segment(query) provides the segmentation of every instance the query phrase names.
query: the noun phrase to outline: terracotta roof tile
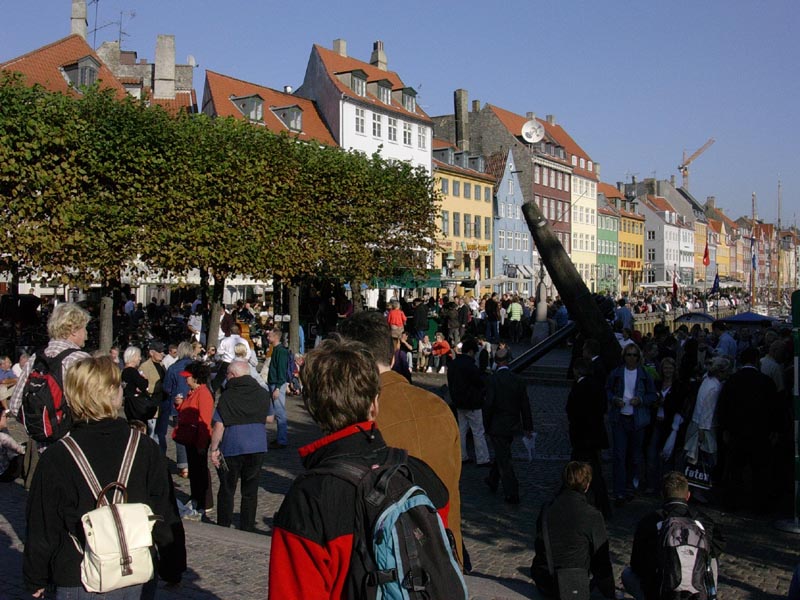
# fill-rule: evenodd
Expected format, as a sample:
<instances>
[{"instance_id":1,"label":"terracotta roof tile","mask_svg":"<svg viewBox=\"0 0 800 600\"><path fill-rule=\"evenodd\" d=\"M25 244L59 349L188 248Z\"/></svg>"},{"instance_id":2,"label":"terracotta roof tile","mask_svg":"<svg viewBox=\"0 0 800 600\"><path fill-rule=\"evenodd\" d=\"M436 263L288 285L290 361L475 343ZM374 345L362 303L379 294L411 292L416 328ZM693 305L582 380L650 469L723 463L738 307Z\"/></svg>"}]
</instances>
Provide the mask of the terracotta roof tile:
<instances>
[{"instance_id":1,"label":"terracotta roof tile","mask_svg":"<svg viewBox=\"0 0 800 600\"><path fill-rule=\"evenodd\" d=\"M342 56L336 52L323 47L315 43L312 51L317 52L331 80L341 93L352 99L405 115L410 116L428 123L433 123L426 113L415 103L415 112L407 111L401 104L392 99L391 105L386 105L373 95L368 93L364 96L358 96L347 86L340 81L336 75L359 70L363 71L366 75L368 83L384 80L390 82L392 91L397 91L407 87L395 71L385 71L375 66L348 56Z\"/></svg>"},{"instance_id":2,"label":"terracotta roof tile","mask_svg":"<svg viewBox=\"0 0 800 600\"><path fill-rule=\"evenodd\" d=\"M495 178L495 189L499 184L506 166L508 151L497 152L486 158L486 172Z\"/></svg>"},{"instance_id":3,"label":"terracotta roof tile","mask_svg":"<svg viewBox=\"0 0 800 600\"><path fill-rule=\"evenodd\" d=\"M265 126L271 131L278 133L283 132L295 133L300 140L314 140L329 146L337 145L331 133L320 115L314 102L310 100L207 70L206 75L206 88L214 107L216 115L226 117L245 118L229 98L248 96L257 94L264 100L263 120ZM297 133L290 130L270 109L295 105L302 109L302 132Z\"/></svg>"},{"instance_id":4,"label":"terracotta roof tile","mask_svg":"<svg viewBox=\"0 0 800 600\"><path fill-rule=\"evenodd\" d=\"M102 89L115 89L115 95L120 99L124 98L127 94L126 90L114 76L112 72L86 42L83 38L78 35L74 34L67 37L0 64L0 70L23 73L28 84L38 84L51 91L76 96L80 94L68 82L63 73L62 68L74 64L79 60L89 55L100 64L97 78Z\"/></svg>"},{"instance_id":5,"label":"terracotta roof tile","mask_svg":"<svg viewBox=\"0 0 800 600\"><path fill-rule=\"evenodd\" d=\"M607 183L602 182L598 182L597 193L602 194L607 198L613 198L624 199L625 197L623 193L615 186Z\"/></svg>"},{"instance_id":6,"label":"terracotta roof tile","mask_svg":"<svg viewBox=\"0 0 800 600\"><path fill-rule=\"evenodd\" d=\"M197 113L197 102L195 90L189 91L177 91L174 99L150 99L152 105L160 106L172 115L176 115L182 111L193 113Z\"/></svg>"},{"instance_id":7,"label":"terracotta roof tile","mask_svg":"<svg viewBox=\"0 0 800 600\"><path fill-rule=\"evenodd\" d=\"M464 168L446 163L432 158L432 161L434 170L439 170L457 174L463 176L481 180L495 184L496 178L489 174L480 172L470 169Z\"/></svg>"},{"instance_id":8,"label":"terracotta roof tile","mask_svg":"<svg viewBox=\"0 0 800 600\"><path fill-rule=\"evenodd\" d=\"M659 196L647 195L647 200L654 209L658 212L670 212L677 213L674 207L664 198Z\"/></svg>"},{"instance_id":9,"label":"terracotta roof tile","mask_svg":"<svg viewBox=\"0 0 800 600\"><path fill-rule=\"evenodd\" d=\"M579 160L577 165L572 165L573 173L592 180L599 180L595 171L580 167L580 160L582 157L587 165L593 160L589 156L566 131L560 124L551 124L545 120L545 128L554 140L565 149L568 157L577 156Z\"/></svg>"},{"instance_id":10,"label":"terracotta roof tile","mask_svg":"<svg viewBox=\"0 0 800 600\"><path fill-rule=\"evenodd\" d=\"M722 223L718 220L712 218L708 218L707 223L708 227L714 232L718 234L722 233Z\"/></svg>"},{"instance_id":11,"label":"terracotta roof tile","mask_svg":"<svg viewBox=\"0 0 800 600\"><path fill-rule=\"evenodd\" d=\"M434 137L432 141L432 150L438 150L446 148L451 148L457 151L458 147L454 144L447 140L438 137Z\"/></svg>"}]
</instances>

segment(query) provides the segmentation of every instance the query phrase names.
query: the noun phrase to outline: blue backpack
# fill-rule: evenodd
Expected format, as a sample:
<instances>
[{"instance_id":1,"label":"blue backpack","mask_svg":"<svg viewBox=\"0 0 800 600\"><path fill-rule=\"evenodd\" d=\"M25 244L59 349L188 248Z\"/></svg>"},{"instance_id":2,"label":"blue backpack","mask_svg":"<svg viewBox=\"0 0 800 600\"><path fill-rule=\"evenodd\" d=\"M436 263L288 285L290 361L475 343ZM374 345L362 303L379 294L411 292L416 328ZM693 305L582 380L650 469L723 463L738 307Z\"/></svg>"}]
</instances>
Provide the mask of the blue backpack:
<instances>
[{"instance_id":1,"label":"blue backpack","mask_svg":"<svg viewBox=\"0 0 800 600\"><path fill-rule=\"evenodd\" d=\"M389 600L466 600L468 596L466 585L454 552L452 534L445 529L434 505L424 490L415 484L407 464L408 454L405 450L391 448L384 463L376 467L341 461L332 466L310 470L306 475L321 474L332 475L349 482L356 487L356 514L349 577L357 598Z\"/></svg>"}]
</instances>

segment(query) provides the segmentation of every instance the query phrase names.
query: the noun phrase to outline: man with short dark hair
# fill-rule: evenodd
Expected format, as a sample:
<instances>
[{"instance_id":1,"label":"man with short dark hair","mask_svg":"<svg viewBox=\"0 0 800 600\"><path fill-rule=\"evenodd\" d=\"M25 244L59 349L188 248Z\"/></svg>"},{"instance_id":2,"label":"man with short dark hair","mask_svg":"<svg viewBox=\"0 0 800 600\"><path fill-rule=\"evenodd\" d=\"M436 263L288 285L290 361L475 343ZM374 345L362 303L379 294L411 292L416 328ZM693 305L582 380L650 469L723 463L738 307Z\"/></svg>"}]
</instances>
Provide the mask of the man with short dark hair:
<instances>
[{"instance_id":1,"label":"man with short dark hair","mask_svg":"<svg viewBox=\"0 0 800 600\"><path fill-rule=\"evenodd\" d=\"M538 589L546 596L557 596L556 582L548 563L548 552L556 575L562 569L585 569L587 579L592 578L592 582L606 598L614 598L614 577L610 558L608 540L605 524L601 513L587 502L586 494L592 479L592 469L587 463L572 461L567 464L562 473L562 489L551 503L543 506L537 521L537 531L535 543L535 554L531 567L531 575ZM544 536L544 518L548 529L548 542Z\"/></svg>"},{"instance_id":2,"label":"man with short dark hair","mask_svg":"<svg viewBox=\"0 0 800 600\"><path fill-rule=\"evenodd\" d=\"M533 424L526 382L508 368L508 349L502 348L495 353L496 372L489 378L487 386L487 407L484 416L495 453L495 459L485 482L493 492L497 490L499 481L502 481L506 502L510 504L520 503L518 481L514 472L511 453L511 445L516 434L523 433L529 440L533 435Z\"/></svg>"},{"instance_id":3,"label":"man with short dark hair","mask_svg":"<svg viewBox=\"0 0 800 600\"><path fill-rule=\"evenodd\" d=\"M379 395L381 382L377 365L364 344L351 340L327 339L306 355L303 367L304 399L307 410L325 435L299 451L305 468L320 470L316 475L296 478L275 517L270 557L269 598L274 600L356 598L368 597L369 583L351 573L351 567L360 568L364 559L352 554L357 547L353 539L358 530L356 525L357 505L360 500L356 486L330 472L346 460L352 470L391 464L390 443L383 438L375 420L382 405ZM448 525L448 495L446 487L429 466L417 458L409 457L405 466L413 482L424 489L437 511L444 527ZM428 583L413 576L412 581L425 587ZM451 598L464 597L453 588ZM413 565L404 565L403 576L410 571ZM391 573L384 571L380 575L390 580Z\"/></svg>"},{"instance_id":4,"label":"man with short dark hair","mask_svg":"<svg viewBox=\"0 0 800 600\"><path fill-rule=\"evenodd\" d=\"M267 375L266 381L270 391L277 429L276 439L270 443L270 449L285 449L288 445L288 425L286 413L286 395L289 383L288 378L289 350L282 342L282 330L275 328L268 333L267 339L272 350Z\"/></svg>"},{"instance_id":5,"label":"man with short dark hair","mask_svg":"<svg viewBox=\"0 0 800 600\"><path fill-rule=\"evenodd\" d=\"M439 397L419 387L412 385L401 375L391 370L394 353L394 348L389 326L382 314L376 311L363 311L355 314L340 324L339 332L345 338L362 342L373 355L380 374L380 391L379 400L381 409L375 421L388 445L408 450L410 456L421 459L430 466L447 487L450 501L448 523L456 541L456 548L460 561L462 556L461 517L459 483L461 472L461 454L458 427L450 407Z\"/></svg>"},{"instance_id":6,"label":"man with short dark hair","mask_svg":"<svg viewBox=\"0 0 800 600\"><path fill-rule=\"evenodd\" d=\"M724 539L712 520L707 516L700 513L693 516L687 504L690 496L689 486L685 476L677 472L673 471L666 474L662 480L662 494L664 501L662 508L643 517L636 527L631 555L630 566L624 569L621 578L625 590L637 600L660 600L660 581L658 576L659 534L660 527L668 517L686 517L698 520L711 542L710 554L715 581L717 577L717 559L724 548Z\"/></svg>"},{"instance_id":7,"label":"man with short dark hair","mask_svg":"<svg viewBox=\"0 0 800 600\"><path fill-rule=\"evenodd\" d=\"M453 406L456 410L460 435L462 463L471 462L467 453L467 435L470 430L473 437L475 453L475 462L479 465L490 465L490 457L485 437L483 413L482 409L484 404L486 387L483 375L476 364L474 357L478 350L477 342L471 337L464 340L461 350L450 364L447 371L448 386Z\"/></svg>"},{"instance_id":8,"label":"man with short dark hair","mask_svg":"<svg viewBox=\"0 0 800 600\"><path fill-rule=\"evenodd\" d=\"M209 451L212 462L218 471L220 485L217 500L218 516L217 523L224 527L231 527L233 512L233 500L237 484L241 478L240 530L254 532L260 471L267 448L264 427L271 412L268 394L250 374L250 366L247 361L238 359L231 362L227 369L228 384L221 395L212 420L212 436Z\"/></svg>"}]
</instances>

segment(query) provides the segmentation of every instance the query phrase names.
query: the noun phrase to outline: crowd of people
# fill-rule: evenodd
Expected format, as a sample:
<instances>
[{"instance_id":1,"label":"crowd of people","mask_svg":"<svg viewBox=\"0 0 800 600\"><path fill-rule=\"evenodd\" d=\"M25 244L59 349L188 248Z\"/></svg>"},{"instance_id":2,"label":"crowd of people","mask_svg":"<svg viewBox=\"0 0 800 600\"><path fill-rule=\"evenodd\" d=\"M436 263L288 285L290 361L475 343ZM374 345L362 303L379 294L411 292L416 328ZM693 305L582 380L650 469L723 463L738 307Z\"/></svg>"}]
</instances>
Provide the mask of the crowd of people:
<instances>
[{"instance_id":1,"label":"crowd of people","mask_svg":"<svg viewBox=\"0 0 800 600\"><path fill-rule=\"evenodd\" d=\"M359 597L353 576L352 515L330 510L328 494L349 498L354 490L329 469L339 456L381 465L397 447L408 452L411 477L422 481L448 535L451 558L467 572L472 566L461 534L459 481L464 464L487 466L485 485L512 506L521 500L510 449L516 435L532 444L534 426L527 383L510 369L512 343L526 337L534 304L509 294L491 294L481 299L391 301L384 310L337 314L335 333L330 319L307 355L291 355L281 329L268 329L262 346L241 335L243 305L224 314L236 315L221 333L218 348L204 348L205 335L187 323L187 339L173 345L151 338L145 348L133 345L91 355L84 351L89 314L76 304L60 303L48 317L49 344L41 352L57 372L75 422L70 434L81 446L101 481L113 481L125 449L126 432L133 428L142 435L129 486L130 497L145 502L162 518L153 531L159 578L176 585L187 567L182 518L233 525L235 488L241 486L240 529L255 531L258 484L266 452L290 446L285 399L295 376L301 376L304 405L325 436L299 451L306 468L325 477L299 477L274 520L269 597L337 598ZM720 503L728 509L766 511L776 507L791 482L791 465L770 457L792 453L772 451L791 444L789 390L791 345L785 333L774 330L729 330L719 321L711 329L657 326L652 336L636 332L629 303L622 301L613 313L622 365L606 370L597 340L577 338L574 343L573 383L566 409L573 460L564 468L562 490L539 514L531 576L545 595L565 594L584 585L568 571L578 569L607 598L615 591L604 522L639 494L663 494L664 507L638 524L631 560L621 582L636 599L658 598L662 569L653 559L661 542L660 524L675 519L699 534L709 569L701 584L715 585L724 538L712 521L687 503ZM17 364L0 356L0 384L9 388L0 419L0 481L24 478L29 493L28 526L24 573L27 588L38 598L48 586L83 598L80 575L81 516L95 503L63 445L28 439L22 444L7 433L7 418L19 414L26 382L38 362L23 354ZM447 401L410 383L414 370L447 374ZM175 475L189 479L189 502L176 500L166 450L175 443ZM556 298L547 311L556 328L567 323L566 307ZM153 597L155 584L145 584L114 598ZM613 462L610 492L602 474L602 454L610 449ZM54 511L52 498L66 499L71 511ZM220 486L214 498L209 464L216 469ZM331 543L341 533L347 548Z\"/></svg>"}]
</instances>

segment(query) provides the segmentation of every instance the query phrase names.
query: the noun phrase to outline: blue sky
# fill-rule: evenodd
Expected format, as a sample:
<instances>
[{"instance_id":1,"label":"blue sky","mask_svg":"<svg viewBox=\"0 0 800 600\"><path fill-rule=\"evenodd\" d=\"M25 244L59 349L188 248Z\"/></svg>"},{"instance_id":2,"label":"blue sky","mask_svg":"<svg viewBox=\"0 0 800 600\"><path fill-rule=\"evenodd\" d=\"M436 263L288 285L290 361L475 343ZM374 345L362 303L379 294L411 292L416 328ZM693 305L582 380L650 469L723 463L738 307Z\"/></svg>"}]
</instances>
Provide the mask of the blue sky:
<instances>
[{"instance_id":1,"label":"blue sky","mask_svg":"<svg viewBox=\"0 0 800 600\"><path fill-rule=\"evenodd\" d=\"M672 0L668 1L592 0L417 1L389 2L299 0L293 3L268 1L150 0L99 0L99 25L118 21L123 10L124 47L153 60L157 33L175 33L178 62L193 54L198 63L194 86L202 93L205 68L278 89L285 85L300 86L312 44L330 47L334 38L346 39L350 55L368 62L374 40L384 41L390 69L419 91L419 102L430 115L452 113L453 90L464 87L473 98L519 113L552 114L601 167L601 178L608 182L675 175L684 150L691 153L713 136L717 142L692 164L690 190L701 201L711 194L733 219L750 214L751 192L757 193L759 217L776 220L779 177L783 184L782 223L789 224L800 218L800 119L798 113L800 90L800 4L795 0ZM0 0L0 62L68 35L71 0ZM97 43L118 37L118 25L112 24L97 31ZM95 6L89 6L89 29L95 27Z\"/></svg>"}]
</instances>

